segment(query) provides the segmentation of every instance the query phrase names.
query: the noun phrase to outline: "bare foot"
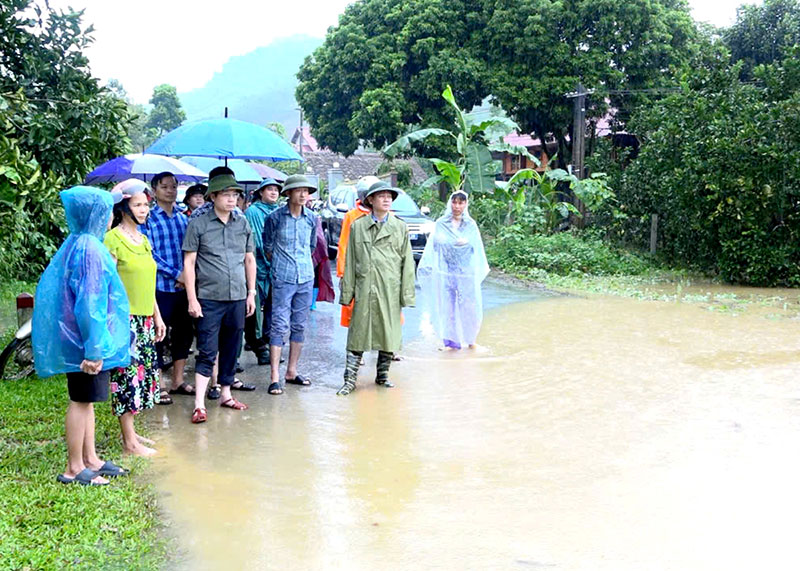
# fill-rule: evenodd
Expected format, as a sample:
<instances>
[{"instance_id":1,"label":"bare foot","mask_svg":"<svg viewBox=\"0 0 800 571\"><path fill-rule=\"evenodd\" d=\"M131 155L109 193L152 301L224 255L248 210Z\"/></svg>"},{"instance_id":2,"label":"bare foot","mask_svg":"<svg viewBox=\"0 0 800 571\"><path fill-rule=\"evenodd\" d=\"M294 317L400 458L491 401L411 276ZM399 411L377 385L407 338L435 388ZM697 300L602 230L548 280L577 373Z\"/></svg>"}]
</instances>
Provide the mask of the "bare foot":
<instances>
[{"instance_id":1,"label":"bare foot","mask_svg":"<svg viewBox=\"0 0 800 571\"><path fill-rule=\"evenodd\" d=\"M144 445L137 442L133 447L129 448L124 448L123 453L128 455L132 455L144 457L150 457L156 454L158 452L154 449Z\"/></svg>"},{"instance_id":2,"label":"bare foot","mask_svg":"<svg viewBox=\"0 0 800 571\"><path fill-rule=\"evenodd\" d=\"M137 434L136 436L138 441L142 444L145 445L149 445L151 446L156 444L157 443L153 440Z\"/></svg>"}]
</instances>

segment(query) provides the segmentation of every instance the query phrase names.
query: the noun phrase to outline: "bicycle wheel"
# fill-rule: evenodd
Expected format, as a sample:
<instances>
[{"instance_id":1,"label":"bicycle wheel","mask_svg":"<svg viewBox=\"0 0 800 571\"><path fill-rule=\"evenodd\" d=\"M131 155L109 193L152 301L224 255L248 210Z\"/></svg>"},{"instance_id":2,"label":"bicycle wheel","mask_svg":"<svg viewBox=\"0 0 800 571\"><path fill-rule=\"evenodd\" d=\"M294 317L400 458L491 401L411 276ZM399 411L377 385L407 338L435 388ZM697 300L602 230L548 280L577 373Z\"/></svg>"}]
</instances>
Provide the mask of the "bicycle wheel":
<instances>
[{"instance_id":1,"label":"bicycle wheel","mask_svg":"<svg viewBox=\"0 0 800 571\"><path fill-rule=\"evenodd\" d=\"M31 376L34 371L33 354L30 336L22 339L14 338L5 348L0 355L0 380L18 380Z\"/></svg>"}]
</instances>

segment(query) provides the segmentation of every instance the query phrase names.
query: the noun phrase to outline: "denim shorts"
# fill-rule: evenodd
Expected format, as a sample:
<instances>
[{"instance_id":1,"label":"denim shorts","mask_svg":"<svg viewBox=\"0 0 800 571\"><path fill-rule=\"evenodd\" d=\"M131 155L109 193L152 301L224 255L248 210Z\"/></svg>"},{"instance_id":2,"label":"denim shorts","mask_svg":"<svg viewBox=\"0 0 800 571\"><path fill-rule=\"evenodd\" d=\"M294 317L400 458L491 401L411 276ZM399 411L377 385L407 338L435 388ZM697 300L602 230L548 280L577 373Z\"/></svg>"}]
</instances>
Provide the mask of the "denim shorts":
<instances>
[{"instance_id":1,"label":"denim shorts","mask_svg":"<svg viewBox=\"0 0 800 571\"><path fill-rule=\"evenodd\" d=\"M288 283L275 280L272 285L272 320L270 334L270 346L282 346L287 332L291 332L289 338L291 342L303 342L305 328L311 303L313 286L313 279L301 284Z\"/></svg>"}]
</instances>

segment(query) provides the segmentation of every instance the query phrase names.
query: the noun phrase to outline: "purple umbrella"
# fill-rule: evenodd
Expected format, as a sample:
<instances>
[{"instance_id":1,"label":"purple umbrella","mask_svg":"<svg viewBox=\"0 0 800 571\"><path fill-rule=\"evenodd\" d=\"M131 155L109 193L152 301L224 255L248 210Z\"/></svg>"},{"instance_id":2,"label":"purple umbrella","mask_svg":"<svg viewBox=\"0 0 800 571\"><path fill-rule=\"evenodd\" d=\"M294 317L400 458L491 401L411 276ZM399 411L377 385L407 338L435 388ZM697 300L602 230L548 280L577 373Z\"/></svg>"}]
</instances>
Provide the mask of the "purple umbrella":
<instances>
[{"instance_id":1,"label":"purple umbrella","mask_svg":"<svg viewBox=\"0 0 800 571\"><path fill-rule=\"evenodd\" d=\"M288 175L278 170L268 166L258 163L252 163L252 162L248 165L255 170L261 175L262 179L265 178L270 177L274 179L279 182L285 181Z\"/></svg>"},{"instance_id":2,"label":"purple umbrella","mask_svg":"<svg viewBox=\"0 0 800 571\"><path fill-rule=\"evenodd\" d=\"M111 160L99 166L87 175L85 179L85 184L97 184L115 182L133 178L137 178L145 181L157 174L166 171L172 172L180 182L199 182L207 178L207 173L196 167L175 158L160 155L146 154L128 154Z\"/></svg>"}]
</instances>

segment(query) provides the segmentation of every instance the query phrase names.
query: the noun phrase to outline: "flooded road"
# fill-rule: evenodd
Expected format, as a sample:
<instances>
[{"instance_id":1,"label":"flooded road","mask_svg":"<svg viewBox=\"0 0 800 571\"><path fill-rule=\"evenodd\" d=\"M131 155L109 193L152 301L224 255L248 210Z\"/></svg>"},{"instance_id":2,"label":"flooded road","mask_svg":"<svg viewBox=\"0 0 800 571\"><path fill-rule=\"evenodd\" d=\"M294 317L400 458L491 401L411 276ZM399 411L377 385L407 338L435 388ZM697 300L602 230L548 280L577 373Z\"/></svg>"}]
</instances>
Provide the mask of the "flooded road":
<instances>
[{"instance_id":1,"label":"flooded road","mask_svg":"<svg viewBox=\"0 0 800 571\"><path fill-rule=\"evenodd\" d=\"M266 394L268 367L258 367L247 353L243 378L259 384L257 392L237 394L252 408L240 414L209 403L209 422L196 427L188 423L193 400L185 396L146 415L161 454L154 460L164 508L181 549L177 569L554 569L577 570L796 569L795 524L800 508L800 357L797 319L755 311L738 314L710 310L702 305L601 297L546 296L494 283L486 286L487 310L478 350L455 353L439 353L417 311L406 311L404 361L392 365L393 391L374 386L374 354L360 372L358 391L347 397L336 397L344 364L344 330L338 326L339 307L323 303L313 315L301 369L317 382L311 388L290 387L279 397Z\"/></svg>"}]
</instances>

